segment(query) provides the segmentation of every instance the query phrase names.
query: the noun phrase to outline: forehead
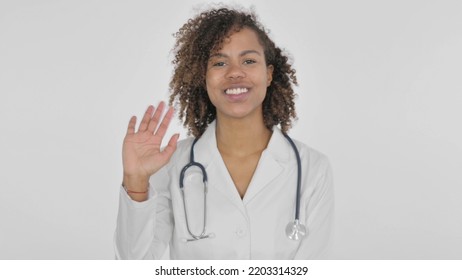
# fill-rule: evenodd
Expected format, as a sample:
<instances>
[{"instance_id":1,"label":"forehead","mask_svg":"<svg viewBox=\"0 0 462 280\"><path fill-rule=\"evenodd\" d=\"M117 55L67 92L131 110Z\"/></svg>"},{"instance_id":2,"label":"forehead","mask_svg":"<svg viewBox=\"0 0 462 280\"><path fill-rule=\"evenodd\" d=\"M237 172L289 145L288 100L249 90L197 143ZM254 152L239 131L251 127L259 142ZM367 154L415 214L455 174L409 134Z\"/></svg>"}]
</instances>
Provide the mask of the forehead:
<instances>
[{"instance_id":1,"label":"forehead","mask_svg":"<svg viewBox=\"0 0 462 280\"><path fill-rule=\"evenodd\" d=\"M225 37L221 45L214 51L212 53L220 52L228 50L239 49L245 49L262 50L263 47L258 38L256 32L251 29L247 28L242 28L241 30L230 33L227 37Z\"/></svg>"}]
</instances>

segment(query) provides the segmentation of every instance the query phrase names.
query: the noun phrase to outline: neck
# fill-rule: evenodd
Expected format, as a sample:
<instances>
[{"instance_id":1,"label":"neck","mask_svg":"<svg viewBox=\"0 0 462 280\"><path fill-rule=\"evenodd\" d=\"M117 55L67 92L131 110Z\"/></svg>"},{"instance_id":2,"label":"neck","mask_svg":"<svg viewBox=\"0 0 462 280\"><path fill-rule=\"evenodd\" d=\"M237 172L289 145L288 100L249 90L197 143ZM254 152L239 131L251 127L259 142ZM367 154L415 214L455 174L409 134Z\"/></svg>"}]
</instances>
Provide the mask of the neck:
<instances>
[{"instance_id":1,"label":"neck","mask_svg":"<svg viewBox=\"0 0 462 280\"><path fill-rule=\"evenodd\" d=\"M267 146L272 133L263 123L263 117L259 122L243 119L237 119L219 118L217 115L216 128L216 133L217 145L220 153L233 156L244 157L256 153L261 153Z\"/></svg>"}]
</instances>

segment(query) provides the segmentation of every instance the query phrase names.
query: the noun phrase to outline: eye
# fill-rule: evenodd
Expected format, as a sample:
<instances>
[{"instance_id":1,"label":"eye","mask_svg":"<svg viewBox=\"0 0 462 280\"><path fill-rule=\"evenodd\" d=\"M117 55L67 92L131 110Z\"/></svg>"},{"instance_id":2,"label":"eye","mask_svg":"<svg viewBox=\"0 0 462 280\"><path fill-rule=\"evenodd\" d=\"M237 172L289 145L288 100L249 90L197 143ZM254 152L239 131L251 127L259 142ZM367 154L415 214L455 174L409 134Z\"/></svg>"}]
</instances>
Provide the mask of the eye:
<instances>
[{"instance_id":1,"label":"eye","mask_svg":"<svg viewBox=\"0 0 462 280\"><path fill-rule=\"evenodd\" d=\"M244 62L244 64L252 64L256 63L256 61L252 59L246 59Z\"/></svg>"},{"instance_id":2,"label":"eye","mask_svg":"<svg viewBox=\"0 0 462 280\"><path fill-rule=\"evenodd\" d=\"M211 65L215 67L220 67L225 66L225 62L219 61L221 62L216 62Z\"/></svg>"}]
</instances>

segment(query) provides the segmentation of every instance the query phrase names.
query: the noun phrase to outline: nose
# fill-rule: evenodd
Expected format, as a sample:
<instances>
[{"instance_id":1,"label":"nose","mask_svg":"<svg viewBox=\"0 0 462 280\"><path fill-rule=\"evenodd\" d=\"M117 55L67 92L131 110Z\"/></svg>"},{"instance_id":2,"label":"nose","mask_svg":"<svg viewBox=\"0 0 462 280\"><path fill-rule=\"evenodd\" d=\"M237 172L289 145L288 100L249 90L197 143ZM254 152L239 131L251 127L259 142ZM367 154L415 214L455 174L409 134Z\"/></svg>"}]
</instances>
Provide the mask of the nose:
<instances>
[{"instance_id":1,"label":"nose","mask_svg":"<svg viewBox=\"0 0 462 280\"><path fill-rule=\"evenodd\" d=\"M227 74L226 72L226 77L230 79L237 79L242 78L246 76L246 74L241 67L241 65L233 63L230 63L228 69Z\"/></svg>"}]
</instances>

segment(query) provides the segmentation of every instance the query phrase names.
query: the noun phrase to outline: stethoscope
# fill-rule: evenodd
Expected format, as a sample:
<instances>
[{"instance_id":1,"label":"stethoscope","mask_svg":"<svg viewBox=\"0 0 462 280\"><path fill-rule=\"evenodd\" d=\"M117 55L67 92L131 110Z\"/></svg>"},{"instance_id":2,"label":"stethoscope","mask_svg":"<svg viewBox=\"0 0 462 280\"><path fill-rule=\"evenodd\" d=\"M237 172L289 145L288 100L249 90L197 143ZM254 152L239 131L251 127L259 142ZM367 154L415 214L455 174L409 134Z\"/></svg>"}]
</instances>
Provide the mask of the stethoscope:
<instances>
[{"instance_id":1,"label":"stethoscope","mask_svg":"<svg viewBox=\"0 0 462 280\"><path fill-rule=\"evenodd\" d=\"M180 175L180 188L182 195L187 229L192 239L185 239L185 241L194 241L214 237L214 233L206 234L207 208L206 197L208 190L208 183L207 173L203 165L194 161L194 147L199 138L196 138L192 144L190 152L190 162L182 168ZM201 171L204 190L203 222L202 232L198 235L194 234L191 230L189 223L184 190L184 179L186 171L191 167L198 167ZM288 223L285 230L286 236L292 240L298 240L306 235L306 229L304 225L300 223L299 217L300 211L301 174L301 161L299 153L292 139L288 135L284 133L284 135L292 147L296 156L297 164L297 182L296 199L295 220Z\"/></svg>"}]
</instances>

